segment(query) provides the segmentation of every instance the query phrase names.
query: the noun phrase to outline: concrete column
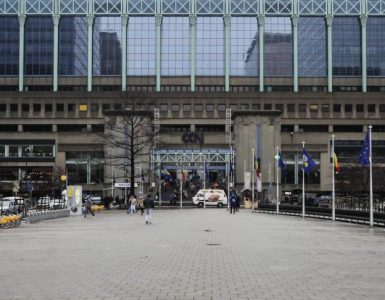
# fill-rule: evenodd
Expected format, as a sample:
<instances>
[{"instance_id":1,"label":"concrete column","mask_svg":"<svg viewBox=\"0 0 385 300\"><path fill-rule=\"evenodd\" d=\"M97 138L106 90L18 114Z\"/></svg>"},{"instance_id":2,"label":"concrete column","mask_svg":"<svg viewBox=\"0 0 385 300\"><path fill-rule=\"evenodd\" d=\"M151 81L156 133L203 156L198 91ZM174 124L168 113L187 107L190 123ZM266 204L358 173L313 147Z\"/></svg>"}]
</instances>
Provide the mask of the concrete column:
<instances>
[{"instance_id":1,"label":"concrete column","mask_svg":"<svg viewBox=\"0 0 385 300\"><path fill-rule=\"evenodd\" d=\"M298 92L299 91L298 82L298 34L298 27L299 15L292 15L291 18L292 23L293 39L293 88L294 92Z\"/></svg>"},{"instance_id":2,"label":"concrete column","mask_svg":"<svg viewBox=\"0 0 385 300\"><path fill-rule=\"evenodd\" d=\"M333 70L332 51L333 51L332 46L332 29L333 15L326 15L327 35L327 52L328 78L328 91L330 94L333 90Z\"/></svg>"},{"instance_id":3,"label":"concrete column","mask_svg":"<svg viewBox=\"0 0 385 300\"><path fill-rule=\"evenodd\" d=\"M121 17L122 40L122 80L121 78L122 84L122 92L126 91L127 87L127 27L128 21L129 19L127 14L122 14Z\"/></svg>"},{"instance_id":4,"label":"concrete column","mask_svg":"<svg viewBox=\"0 0 385 300\"><path fill-rule=\"evenodd\" d=\"M227 14L223 16L224 26L224 64L225 84L225 90L227 93L230 89L230 36L231 16Z\"/></svg>"},{"instance_id":5,"label":"concrete column","mask_svg":"<svg viewBox=\"0 0 385 300\"><path fill-rule=\"evenodd\" d=\"M162 20L163 16L161 14L157 14L155 15L156 33L156 91L160 92L161 88L161 32Z\"/></svg>"},{"instance_id":6,"label":"concrete column","mask_svg":"<svg viewBox=\"0 0 385 300\"><path fill-rule=\"evenodd\" d=\"M21 14L18 16L19 20L19 92L22 92L24 89L24 49L25 43L24 45L25 25L26 16L25 14Z\"/></svg>"},{"instance_id":7,"label":"concrete column","mask_svg":"<svg viewBox=\"0 0 385 300\"><path fill-rule=\"evenodd\" d=\"M361 26L361 43L362 63L362 90L363 92L367 92L367 49L366 51L367 45L367 37L366 33L367 25L367 20L368 16L366 15L362 15L360 16Z\"/></svg>"},{"instance_id":8,"label":"concrete column","mask_svg":"<svg viewBox=\"0 0 385 300\"><path fill-rule=\"evenodd\" d=\"M264 91L264 33L265 17L264 15L260 15L257 17L258 25L259 45L259 91L262 92Z\"/></svg>"},{"instance_id":9,"label":"concrete column","mask_svg":"<svg viewBox=\"0 0 385 300\"><path fill-rule=\"evenodd\" d=\"M190 29L189 34L190 32L190 88L193 93L195 90L195 81L196 61L196 25L197 17L195 14L189 16Z\"/></svg>"},{"instance_id":10,"label":"concrete column","mask_svg":"<svg viewBox=\"0 0 385 300\"><path fill-rule=\"evenodd\" d=\"M87 53L88 57L88 66L87 71L88 69L87 82L87 91L90 92L92 91L92 79L93 73L92 75L93 69L93 28L94 16L93 14L89 14L87 15L88 33L88 49Z\"/></svg>"},{"instance_id":11,"label":"concrete column","mask_svg":"<svg viewBox=\"0 0 385 300\"><path fill-rule=\"evenodd\" d=\"M59 14L55 14L51 17L53 17L54 31L53 51L53 91L56 92L58 91L58 60L59 48L58 44L59 34L59 28L60 16Z\"/></svg>"}]
</instances>

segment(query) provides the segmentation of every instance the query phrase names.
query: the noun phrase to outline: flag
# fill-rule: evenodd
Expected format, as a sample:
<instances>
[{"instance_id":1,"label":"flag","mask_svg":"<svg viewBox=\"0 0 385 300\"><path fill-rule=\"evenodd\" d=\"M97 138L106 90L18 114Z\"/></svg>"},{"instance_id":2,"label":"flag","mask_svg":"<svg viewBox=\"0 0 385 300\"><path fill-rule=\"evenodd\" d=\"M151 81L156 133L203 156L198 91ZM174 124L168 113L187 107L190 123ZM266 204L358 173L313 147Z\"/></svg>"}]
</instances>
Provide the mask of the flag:
<instances>
[{"instance_id":1,"label":"flag","mask_svg":"<svg viewBox=\"0 0 385 300\"><path fill-rule=\"evenodd\" d=\"M285 178L287 175L287 171L286 164L285 164L281 155L281 152L279 152L277 156L276 157L277 161L278 159L278 167L281 169L282 173L284 176Z\"/></svg>"},{"instance_id":2,"label":"flag","mask_svg":"<svg viewBox=\"0 0 385 300\"><path fill-rule=\"evenodd\" d=\"M183 171L185 170L181 169L181 179L183 182L186 181L187 177L187 174Z\"/></svg>"},{"instance_id":3,"label":"flag","mask_svg":"<svg viewBox=\"0 0 385 300\"><path fill-rule=\"evenodd\" d=\"M232 177L234 175L233 162L231 157L230 156L230 160L229 173L230 177Z\"/></svg>"},{"instance_id":4,"label":"flag","mask_svg":"<svg viewBox=\"0 0 385 300\"><path fill-rule=\"evenodd\" d=\"M258 158L254 157L254 169L256 173L257 189L258 192L262 192L262 181L260 167L260 158Z\"/></svg>"},{"instance_id":5,"label":"flag","mask_svg":"<svg viewBox=\"0 0 385 300\"><path fill-rule=\"evenodd\" d=\"M209 179L209 173L208 166L205 162L205 174L206 180Z\"/></svg>"},{"instance_id":6,"label":"flag","mask_svg":"<svg viewBox=\"0 0 385 300\"><path fill-rule=\"evenodd\" d=\"M369 133L368 131L367 133L364 140L363 146L360 153L359 158L359 162L364 166L369 164L369 148L370 144Z\"/></svg>"},{"instance_id":7,"label":"flag","mask_svg":"<svg viewBox=\"0 0 385 300\"><path fill-rule=\"evenodd\" d=\"M303 155L303 168L306 173L309 173L316 165L316 163L314 161L304 148L303 149L302 153Z\"/></svg>"},{"instance_id":8,"label":"flag","mask_svg":"<svg viewBox=\"0 0 385 300\"><path fill-rule=\"evenodd\" d=\"M161 170L161 178L167 181L169 181L173 178L172 177L168 170L167 170L163 168Z\"/></svg>"},{"instance_id":9,"label":"flag","mask_svg":"<svg viewBox=\"0 0 385 300\"><path fill-rule=\"evenodd\" d=\"M144 182L145 181L144 172L142 166L141 167L141 181Z\"/></svg>"},{"instance_id":10,"label":"flag","mask_svg":"<svg viewBox=\"0 0 385 300\"><path fill-rule=\"evenodd\" d=\"M337 157L335 153L333 153L333 161L335 169L336 174L338 174L340 170L340 163L339 165Z\"/></svg>"}]
</instances>

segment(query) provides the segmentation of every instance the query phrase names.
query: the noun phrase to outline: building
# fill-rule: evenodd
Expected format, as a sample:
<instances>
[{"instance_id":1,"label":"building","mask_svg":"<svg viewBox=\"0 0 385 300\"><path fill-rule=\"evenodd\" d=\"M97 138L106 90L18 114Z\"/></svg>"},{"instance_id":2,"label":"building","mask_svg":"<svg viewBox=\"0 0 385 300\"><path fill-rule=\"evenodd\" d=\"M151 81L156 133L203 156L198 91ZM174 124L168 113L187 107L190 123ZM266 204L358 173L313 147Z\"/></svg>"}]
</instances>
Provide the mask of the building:
<instances>
[{"instance_id":1,"label":"building","mask_svg":"<svg viewBox=\"0 0 385 300\"><path fill-rule=\"evenodd\" d=\"M288 167L288 175L282 179L282 189L287 190L302 186L302 141L317 163L317 168L305 179L312 191L329 191L331 187L330 148L331 136L335 134L336 152L342 167L337 186L340 191L365 191L367 169L360 169L357 157L368 125L373 125L373 147L375 171L381 174L384 160L385 117L385 4L383 0L28 0L5 0L0 3L0 191L7 194L18 182L37 190L55 183L62 174L68 173L68 183L83 184L85 190L101 191L111 186L113 179L127 180L106 163L106 146L101 137L109 120L108 111L120 111L123 103L135 102L138 108L154 110L153 122L158 131L154 151L141 164L146 172L145 185L156 182L155 165L160 164L175 176L186 173L189 179L202 183L206 163L209 177L207 184L217 181L224 185L233 163L237 188L243 189L244 171L252 172L253 159L250 150L254 148L261 167L264 189L269 185L269 164L271 182L276 183L274 168L276 146L280 149ZM355 172L362 177L358 184L347 175ZM380 191L381 181L374 184ZM161 156L170 160L160 161Z\"/></svg>"}]
</instances>

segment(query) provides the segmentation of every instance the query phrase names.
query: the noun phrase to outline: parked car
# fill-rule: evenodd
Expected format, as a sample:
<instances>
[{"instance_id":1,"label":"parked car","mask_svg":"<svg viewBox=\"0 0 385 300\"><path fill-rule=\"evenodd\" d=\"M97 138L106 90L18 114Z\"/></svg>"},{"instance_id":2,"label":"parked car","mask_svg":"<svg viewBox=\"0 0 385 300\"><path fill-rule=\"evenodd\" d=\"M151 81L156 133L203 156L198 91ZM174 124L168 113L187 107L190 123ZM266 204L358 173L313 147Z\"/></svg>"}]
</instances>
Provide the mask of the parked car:
<instances>
[{"instance_id":1,"label":"parked car","mask_svg":"<svg viewBox=\"0 0 385 300\"><path fill-rule=\"evenodd\" d=\"M50 207L50 197L48 196L43 196L45 197L41 197L37 200L37 204L36 208L42 210L48 210Z\"/></svg>"},{"instance_id":2,"label":"parked car","mask_svg":"<svg viewBox=\"0 0 385 300\"><path fill-rule=\"evenodd\" d=\"M3 212L4 213L21 213L23 209L24 205L24 199L21 197L5 197L1 199L0 208Z\"/></svg>"},{"instance_id":3,"label":"parked car","mask_svg":"<svg viewBox=\"0 0 385 300\"><path fill-rule=\"evenodd\" d=\"M66 208L66 206L65 199L56 198L54 199L50 199L49 204L49 209L61 209Z\"/></svg>"},{"instance_id":4,"label":"parked car","mask_svg":"<svg viewBox=\"0 0 385 300\"><path fill-rule=\"evenodd\" d=\"M221 208L222 207L227 204L227 197L224 190L218 189L200 189L197 193L193 198L193 204L199 206L197 207L210 206L216 206Z\"/></svg>"},{"instance_id":5,"label":"parked car","mask_svg":"<svg viewBox=\"0 0 385 300\"><path fill-rule=\"evenodd\" d=\"M319 197L317 197L318 205L321 208L332 208L332 196L328 195L322 195Z\"/></svg>"}]
</instances>

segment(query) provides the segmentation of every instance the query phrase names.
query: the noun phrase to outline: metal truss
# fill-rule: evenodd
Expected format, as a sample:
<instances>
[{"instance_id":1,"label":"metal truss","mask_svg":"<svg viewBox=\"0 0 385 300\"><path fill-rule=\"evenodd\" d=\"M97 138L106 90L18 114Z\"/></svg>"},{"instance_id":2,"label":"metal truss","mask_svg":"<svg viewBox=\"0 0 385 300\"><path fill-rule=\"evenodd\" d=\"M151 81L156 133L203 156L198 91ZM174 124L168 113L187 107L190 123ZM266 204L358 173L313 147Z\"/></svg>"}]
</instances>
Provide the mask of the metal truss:
<instances>
[{"instance_id":1,"label":"metal truss","mask_svg":"<svg viewBox=\"0 0 385 300\"><path fill-rule=\"evenodd\" d=\"M230 149L201 149L199 150L154 150L151 154L151 159L153 163L198 163L228 163L233 160L230 159L233 154Z\"/></svg>"},{"instance_id":2,"label":"metal truss","mask_svg":"<svg viewBox=\"0 0 385 300\"><path fill-rule=\"evenodd\" d=\"M290 15L294 14L305 15L324 15L328 14L343 15L359 15L363 14L376 15L381 15L385 14L385 0L0 0L0 14L25 14L29 15L58 13L63 14L101 14L106 15L110 14L147 15L163 14L170 15L186 15L193 14L205 16L206 15L265 15ZM59 10L54 10L56 6Z\"/></svg>"}]
</instances>

